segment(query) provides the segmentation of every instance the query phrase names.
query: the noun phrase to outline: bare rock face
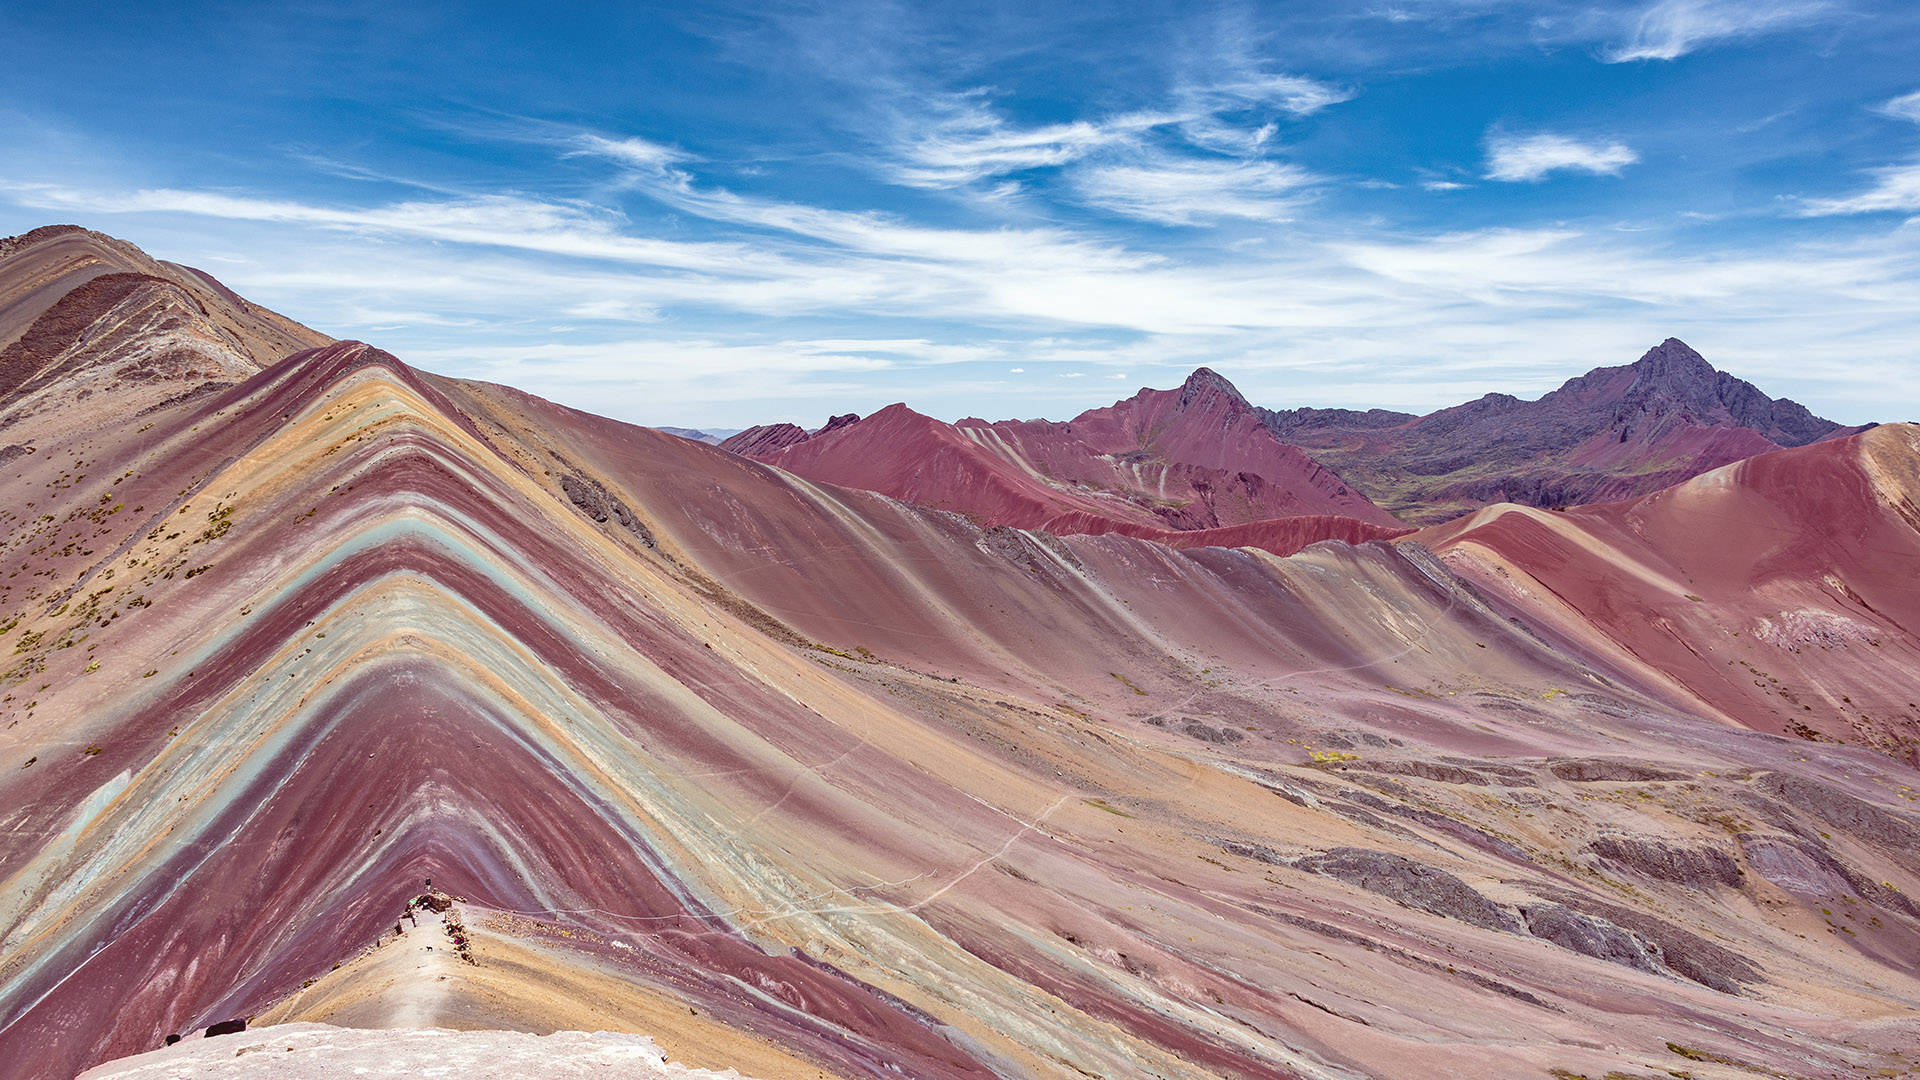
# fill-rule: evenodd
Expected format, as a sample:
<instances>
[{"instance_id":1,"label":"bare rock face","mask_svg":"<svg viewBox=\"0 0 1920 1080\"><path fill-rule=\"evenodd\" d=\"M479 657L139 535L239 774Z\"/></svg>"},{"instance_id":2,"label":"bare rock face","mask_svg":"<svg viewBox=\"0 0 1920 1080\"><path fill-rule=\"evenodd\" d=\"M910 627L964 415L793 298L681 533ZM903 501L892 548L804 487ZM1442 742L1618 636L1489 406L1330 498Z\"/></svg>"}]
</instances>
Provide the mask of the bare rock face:
<instances>
[{"instance_id":1,"label":"bare rock face","mask_svg":"<svg viewBox=\"0 0 1920 1080\"><path fill-rule=\"evenodd\" d=\"M1741 994L1745 984L1765 981L1764 972L1745 956L1667 921L1631 908L1602 901L1567 889L1542 889L1564 905L1586 915L1604 920L1633 934L1653 948L1668 968L1680 976L1723 993Z\"/></svg>"},{"instance_id":2,"label":"bare rock face","mask_svg":"<svg viewBox=\"0 0 1920 1080\"><path fill-rule=\"evenodd\" d=\"M1759 876L1783 890L1810 896L1829 896L1848 892L1850 884L1844 872L1815 857L1790 838L1742 836L1742 848L1748 862Z\"/></svg>"},{"instance_id":3,"label":"bare rock face","mask_svg":"<svg viewBox=\"0 0 1920 1080\"><path fill-rule=\"evenodd\" d=\"M641 519L629 509L623 501L592 480L564 474L560 479L562 490L574 505L598 524L613 520L633 534L648 548L656 547L656 541Z\"/></svg>"},{"instance_id":4,"label":"bare rock face","mask_svg":"<svg viewBox=\"0 0 1920 1080\"><path fill-rule=\"evenodd\" d=\"M1591 842L1587 849L1599 857L1654 879L1701 888L1717 885L1737 887L1743 875L1737 862L1725 852L1706 847L1687 847L1649 838L1627 836L1603 835Z\"/></svg>"},{"instance_id":5,"label":"bare rock face","mask_svg":"<svg viewBox=\"0 0 1920 1080\"><path fill-rule=\"evenodd\" d=\"M1352 848L1338 848L1297 861L1296 868L1340 880L1427 912L1493 930L1518 932L1521 924L1512 914L1491 901L1458 877L1437 868L1389 852Z\"/></svg>"},{"instance_id":6,"label":"bare rock face","mask_svg":"<svg viewBox=\"0 0 1920 1080\"><path fill-rule=\"evenodd\" d=\"M1522 906L1520 910L1528 931L1535 936L1575 952L1645 972L1659 972L1665 970L1659 946L1604 919L1579 913L1560 904L1542 903Z\"/></svg>"},{"instance_id":7,"label":"bare rock face","mask_svg":"<svg viewBox=\"0 0 1920 1080\"><path fill-rule=\"evenodd\" d=\"M810 436L806 430L794 424L782 422L768 425L757 425L746 429L724 440L719 444L722 449L745 456L755 456L774 453L786 447L806 440Z\"/></svg>"},{"instance_id":8,"label":"bare rock face","mask_svg":"<svg viewBox=\"0 0 1920 1080\"><path fill-rule=\"evenodd\" d=\"M1910 866L1920 866L1920 822L1908 815L1883 809L1827 783L1777 772L1764 775L1757 784L1760 790L1786 804L1812 813L1858 837L1872 841Z\"/></svg>"},{"instance_id":9,"label":"bare rock face","mask_svg":"<svg viewBox=\"0 0 1920 1080\"><path fill-rule=\"evenodd\" d=\"M1643 764L1602 759L1577 759L1552 762L1548 768L1553 775L1562 780L1579 783L1598 782L1640 782L1685 780L1686 774Z\"/></svg>"},{"instance_id":10,"label":"bare rock face","mask_svg":"<svg viewBox=\"0 0 1920 1080\"><path fill-rule=\"evenodd\" d=\"M1810 839L1798 837L1741 835L1740 840L1743 852L1758 874L1776 886L1810 900L1815 898L1856 897L1887 911L1920 919L1920 904L1916 904L1904 893L1849 866L1820 844Z\"/></svg>"}]
</instances>

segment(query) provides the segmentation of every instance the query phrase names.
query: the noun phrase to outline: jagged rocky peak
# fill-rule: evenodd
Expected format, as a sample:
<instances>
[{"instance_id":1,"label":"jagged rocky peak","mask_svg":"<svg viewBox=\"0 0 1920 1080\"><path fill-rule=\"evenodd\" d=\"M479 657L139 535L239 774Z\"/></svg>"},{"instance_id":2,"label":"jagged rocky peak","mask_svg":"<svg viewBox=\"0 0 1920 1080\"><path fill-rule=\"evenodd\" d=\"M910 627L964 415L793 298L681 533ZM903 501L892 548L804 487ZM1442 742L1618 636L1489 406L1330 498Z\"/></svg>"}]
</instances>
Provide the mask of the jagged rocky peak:
<instances>
[{"instance_id":1,"label":"jagged rocky peak","mask_svg":"<svg viewBox=\"0 0 1920 1080\"><path fill-rule=\"evenodd\" d=\"M1203 366L1194 370L1182 385L1180 403L1183 407L1212 398L1224 398L1238 408L1251 408L1246 399L1228 379L1211 369Z\"/></svg>"},{"instance_id":2,"label":"jagged rocky peak","mask_svg":"<svg viewBox=\"0 0 1920 1080\"><path fill-rule=\"evenodd\" d=\"M780 422L772 424L751 426L724 440L719 444L722 449L746 456L774 452L782 448L805 440L809 436L805 430L792 423Z\"/></svg>"},{"instance_id":3,"label":"jagged rocky peak","mask_svg":"<svg viewBox=\"0 0 1920 1080\"><path fill-rule=\"evenodd\" d=\"M853 412L831 416L823 426L811 434L815 436L823 435L850 425L860 420L860 414Z\"/></svg>"},{"instance_id":4,"label":"jagged rocky peak","mask_svg":"<svg viewBox=\"0 0 1920 1080\"><path fill-rule=\"evenodd\" d=\"M1633 365L1640 373L1640 378L1711 385L1719 372L1695 350L1678 338L1669 338L1650 349Z\"/></svg>"},{"instance_id":5,"label":"jagged rocky peak","mask_svg":"<svg viewBox=\"0 0 1920 1080\"><path fill-rule=\"evenodd\" d=\"M1705 423L1729 423L1751 429L1784 446L1803 445L1842 430L1838 423L1816 416L1793 399L1770 397L1751 383L1716 369L1696 351L1678 339L1669 338L1646 353L1632 366L1637 374L1622 403L1620 417L1624 421L1641 418L1648 411L1669 411L1677 404Z\"/></svg>"}]
</instances>

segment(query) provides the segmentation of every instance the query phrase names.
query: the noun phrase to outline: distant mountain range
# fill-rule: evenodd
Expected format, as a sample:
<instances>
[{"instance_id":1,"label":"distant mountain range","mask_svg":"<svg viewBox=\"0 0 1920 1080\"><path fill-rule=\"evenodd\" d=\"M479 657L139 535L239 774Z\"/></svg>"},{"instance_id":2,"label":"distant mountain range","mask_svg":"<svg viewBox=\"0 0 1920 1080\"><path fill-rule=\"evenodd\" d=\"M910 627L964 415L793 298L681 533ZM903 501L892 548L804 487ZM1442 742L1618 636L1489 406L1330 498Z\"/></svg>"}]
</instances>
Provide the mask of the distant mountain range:
<instances>
[{"instance_id":1,"label":"distant mountain range","mask_svg":"<svg viewBox=\"0 0 1920 1080\"><path fill-rule=\"evenodd\" d=\"M717 429L713 431L667 426L660 426L655 429L674 435L713 445L717 445L737 433L737 429Z\"/></svg>"},{"instance_id":2,"label":"distant mountain range","mask_svg":"<svg viewBox=\"0 0 1920 1080\"><path fill-rule=\"evenodd\" d=\"M1655 491L1709 470L1771 450L1852 434L1862 429L1822 419L1792 400L1771 398L1746 381L1716 370L1687 344L1671 337L1630 365L1595 369L1533 402L1498 393L1422 416L1378 410L1260 410L1274 436L1301 447L1409 524L1433 523L1492 502L1510 501L1539 507L1560 507L1628 498Z\"/></svg>"},{"instance_id":3,"label":"distant mountain range","mask_svg":"<svg viewBox=\"0 0 1920 1080\"><path fill-rule=\"evenodd\" d=\"M873 490L924 506L961 513L978 523L1068 533L1120 532L1145 537L1238 526L1276 519L1317 519L1319 527L1288 536L1285 554L1319 538L1362 539L1394 535L1405 527L1302 451L1273 437L1259 415L1226 380L1203 368L1174 390L1145 390L1110 407L1091 410L1067 422L966 420L950 425L897 403L867 417L839 416L812 434L789 425L747 429L720 445L811 479Z\"/></svg>"},{"instance_id":4,"label":"distant mountain range","mask_svg":"<svg viewBox=\"0 0 1920 1080\"><path fill-rule=\"evenodd\" d=\"M723 447L816 480L875 490L919 504L959 512L981 523L1066 532L1124 531L1135 535L1215 529L1277 518L1322 518L1320 530L1294 528L1288 541L1389 535L1396 529L1444 521L1488 503L1506 501L1551 508L1634 497L1765 451L1856 433L1789 400L1770 398L1750 384L1715 369L1684 343L1670 338L1631 365L1597 369L1532 402L1499 393L1423 416L1382 410L1268 409L1252 405L1224 377L1203 367L1176 390L1143 389L1131 398L1065 421L940 422L898 403L866 418L843 414L812 433L789 423L750 428L720 443Z\"/></svg>"}]
</instances>

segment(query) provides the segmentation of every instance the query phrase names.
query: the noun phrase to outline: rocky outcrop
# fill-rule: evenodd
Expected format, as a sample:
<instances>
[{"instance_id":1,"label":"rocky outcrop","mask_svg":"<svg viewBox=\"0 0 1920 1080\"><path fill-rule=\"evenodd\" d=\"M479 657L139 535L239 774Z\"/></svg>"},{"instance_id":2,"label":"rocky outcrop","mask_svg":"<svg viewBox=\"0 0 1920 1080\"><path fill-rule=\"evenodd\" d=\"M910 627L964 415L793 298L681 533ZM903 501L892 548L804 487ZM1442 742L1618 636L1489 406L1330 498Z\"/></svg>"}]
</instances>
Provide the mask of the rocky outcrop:
<instances>
[{"instance_id":1,"label":"rocky outcrop","mask_svg":"<svg viewBox=\"0 0 1920 1080\"><path fill-rule=\"evenodd\" d=\"M1578 912L1559 904L1541 903L1521 906L1520 910L1529 933L1571 951L1645 972L1665 971L1658 946L1604 919Z\"/></svg>"},{"instance_id":2,"label":"rocky outcrop","mask_svg":"<svg viewBox=\"0 0 1920 1080\"><path fill-rule=\"evenodd\" d=\"M1339 848L1298 860L1294 865L1298 869L1336 879L1423 911L1495 931L1518 932L1521 924L1510 912L1494 903L1458 877L1440 869L1389 852L1355 848Z\"/></svg>"},{"instance_id":3,"label":"rocky outcrop","mask_svg":"<svg viewBox=\"0 0 1920 1080\"><path fill-rule=\"evenodd\" d=\"M1722 993L1737 994L1743 992L1745 984L1762 982L1766 978L1760 968L1741 954L1664 920L1629 907L1610 903L1570 890L1546 887L1539 890L1565 906L1582 914L1605 921L1636 936L1658 951L1659 959L1676 974Z\"/></svg>"},{"instance_id":4,"label":"rocky outcrop","mask_svg":"<svg viewBox=\"0 0 1920 1080\"><path fill-rule=\"evenodd\" d=\"M561 475L560 482L562 489L572 504L596 522L603 523L612 520L634 535L648 548L655 548L656 540L641 519L628 508L623 501L609 492L596 481L573 475Z\"/></svg>"},{"instance_id":5,"label":"rocky outcrop","mask_svg":"<svg viewBox=\"0 0 1920 1080\"><path fill-rule=\"evenodd\" d=\"M1812 813L1856 836L1872 841L1911 867L1920 867L1920 819L1884 809L1821 781L1773 771L1761 777L1755 787L1785 804Z\"/></svg>"},{"instance_id":6,"label":"rocky outcrop","mask_svg":"<svg viewBox=\"0 0 1920 1080\"><path fill-rule=\"evenodd\" d=\"M1685 780L1687 776L1683 773L1644 764L1603 759L1556 760L1547 766L1549 772L1560 779L1578 783L1603 782L1644 782Z\"/></svg>"},{"instance_id":7,"label":"rocky outcrop","mask_svg":"<svg viewBox=\"0 0 1920 1080\"><path fill-rule=\"evenodd\" d=\"M1743 876L1738 864L1728 853L1711 848L1683 846L1651 838L1603 834L1589 843L1588 850L1602 859L1657 880L1701 888L1715 886L1737 887Z\"/></svg>"},{"instance_id":8,"label":"rocky outcrop","mask_svg":"<svg viewBox=\"0 0 1920 1080\"><path fill-rule=\"evenodd\" d=\"M767 425L758 425L747 428L724 440L719 444L721 448L743 456L753 457L774 453L786 447L803 441L809 437L809 433L798 425L783 422Z\"/></svg>"}]
</instances>

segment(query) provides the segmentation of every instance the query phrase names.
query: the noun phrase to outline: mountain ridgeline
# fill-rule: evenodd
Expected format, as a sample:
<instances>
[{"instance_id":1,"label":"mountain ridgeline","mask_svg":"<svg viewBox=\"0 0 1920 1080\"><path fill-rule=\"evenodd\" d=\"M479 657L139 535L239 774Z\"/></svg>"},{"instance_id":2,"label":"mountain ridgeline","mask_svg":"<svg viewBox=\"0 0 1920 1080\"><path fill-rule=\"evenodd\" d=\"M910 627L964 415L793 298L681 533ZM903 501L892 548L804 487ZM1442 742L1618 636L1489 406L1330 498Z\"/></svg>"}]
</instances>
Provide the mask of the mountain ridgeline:
<instances>
[{"instance_id":1,"label":"mountain ridgeline","mask_svg":"<svg viewBox=\"0 0 1920 1080\"><path fill-rule=\"evenodd\" d=\"M1686 344L1670 338L1631 365L1596 369L1533 402L1500 393L1422 416L1385 410L1271 409L1254 406L1220 374L1201 367L1175 390L1150 390L1065 422L965 420L948 425L895 404L872 417L838 416L812 433L789 422L752 428L720 444L726 448L819 480L858 486L965 514L980 522L1070 532L1207 530L1274 517L1339 517L1324 538L1350 538L1356 522L1379 529L1434 524L1498 501L1553 508L1637 497L1756 454L1857 433L1712 367Z\"/></svg>"}]
</instances>

